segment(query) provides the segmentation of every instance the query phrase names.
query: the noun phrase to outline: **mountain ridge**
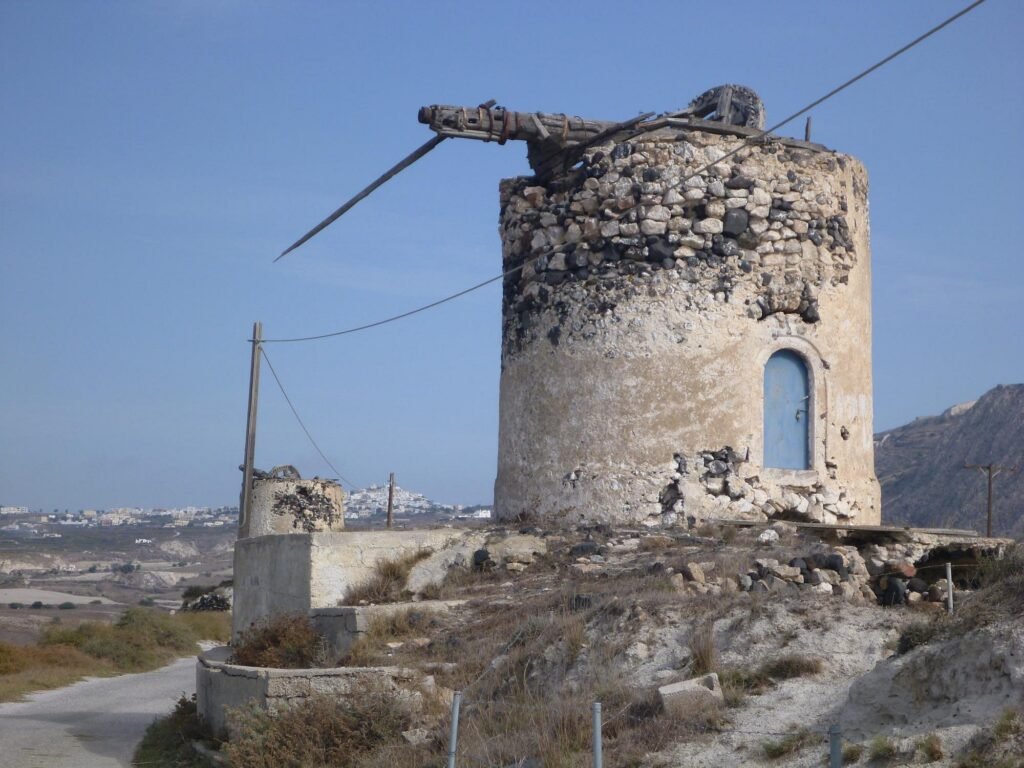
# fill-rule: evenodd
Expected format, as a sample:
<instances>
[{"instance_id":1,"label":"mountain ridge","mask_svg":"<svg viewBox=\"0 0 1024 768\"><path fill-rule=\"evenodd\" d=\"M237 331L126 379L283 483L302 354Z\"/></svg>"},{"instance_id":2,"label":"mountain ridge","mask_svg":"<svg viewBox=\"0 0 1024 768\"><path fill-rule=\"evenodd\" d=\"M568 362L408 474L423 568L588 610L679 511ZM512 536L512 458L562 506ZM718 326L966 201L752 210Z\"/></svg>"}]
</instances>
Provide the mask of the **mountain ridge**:
<instances>
[{"instance_id":1,"label":"mountain ridge","mask_svg":"<svg viewBox=\"0 0 1024 768\"><path fill-rule=\"evenodd\" d=\"M984 532L986 526L987 484L984 472L965 470L964 464L1018 466L1020 470L1000 472L994 482L993 534L1024 538L1024 384L998 385L974 401L953 406L939 415L922 417L902 426L875 434L875 467L882 489L882 522L907 524L920 527L948 527L969 528Z\"/></svg>"}]
</instances>

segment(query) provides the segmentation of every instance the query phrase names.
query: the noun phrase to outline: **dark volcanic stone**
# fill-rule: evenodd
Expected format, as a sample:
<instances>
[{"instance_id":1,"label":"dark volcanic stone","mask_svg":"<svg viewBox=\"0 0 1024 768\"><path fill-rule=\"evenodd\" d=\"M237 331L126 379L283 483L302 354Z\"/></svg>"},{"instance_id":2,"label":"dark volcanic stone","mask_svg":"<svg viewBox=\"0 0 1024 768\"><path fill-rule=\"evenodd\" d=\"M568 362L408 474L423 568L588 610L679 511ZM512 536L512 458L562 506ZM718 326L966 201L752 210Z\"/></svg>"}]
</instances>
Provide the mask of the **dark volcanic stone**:
<instances>
[{"instance_id":1,"label":"dark volcanic stone","mask_svg":"<svg viewBox=\"0 0 1024 768\"><path fill-rule=\"evenodd\" d=\"M664 239L658 239L655 243L648 245L649 260L653 262L662 262L667 259L674 259L674 247Z\"/></svg>"},{"instance_id":2,"label":"dark volcanic stone","mask_svg":"<svg viewBox=\"0 0 1024 768\"><path fill-rule=\"evenodd\" d=\"M651 182L655 181L659 179L661 174L659 170L655 168L649 168L644 171L642 176L643 180L647 182Z\"/></svg>"},{"instance_id":3,"label":"dark volcanic stone","mask_svg":"<svg viewBox=\"0 0 1024 768\"><path fill-rule=\"evenodd\" d=\"M738 237L746 230L749 222L749 215L746 210L739 208L735 208L726 212L723 222L723 234L730 237Z\"/></svg>"},{"instance_id":4,"label":"dark volcanic stone","mask_svg":"<svg viewBox=\"0 0 1024 768\"><path fill-rule=\"evenodd\" d=\"M489 550L482 548L475 551L472 558L473 570L483 570L488 562L491 562Z\"/></svg>"},{"instance_id":5,"label":"dark volcanic stone","mask_svg":"<svg viewBox=\"0 0 1024 768\"><path fill-rule=\"evenodd\" d=\"M889 577L886 587L882 595L881 602L882 606L889 606L902 605L905 601L906 589L906 585L903 580L896 577Z\"/></svg>"},{"instance_id":6,"label":"dark volcanic stone","mask_svg":"<svg viewBox=\"0 0 1024 768\"><path fill-rule=\"evenodd\" d=\"M741 175L737 175L728 180L725 184L726 187L730 189L748 189L752 187L754 183L753 179Z\"/></svg>"},{"instance_id":7,"label":"dark volcanic stone","mask_svg":"<svg viewBox=\"0 0 1024 768\"><path fill-rule=\"evenodd\" d=\"M570 556L574 558L592 555L597 553L598 549L598 543L588 540L577 543L570 550Z\"/></svg>"}]
</instances>

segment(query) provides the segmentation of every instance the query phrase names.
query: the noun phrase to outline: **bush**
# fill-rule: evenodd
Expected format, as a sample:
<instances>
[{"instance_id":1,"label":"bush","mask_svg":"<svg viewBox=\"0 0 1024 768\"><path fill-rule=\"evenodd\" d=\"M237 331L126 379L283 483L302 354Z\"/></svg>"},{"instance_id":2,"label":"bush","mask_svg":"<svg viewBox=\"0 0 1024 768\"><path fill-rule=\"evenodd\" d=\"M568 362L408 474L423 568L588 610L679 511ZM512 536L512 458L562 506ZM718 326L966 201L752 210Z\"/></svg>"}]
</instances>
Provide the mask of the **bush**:
<instances>
[{"instance_id":1,"label":"bush","mask_svg":"<svg viewBox=\"0 0 1024 768\"><path fill-rule=\"evenodd\" d=\"M145 597L140 599L138 605L146 607L152 607L156 604L155 600L151 597Z\"/></svg>"},{"instance_id":2,"label":"bush","mask_svg":"<svg viewBox=\"0 0 1024 768\"><path fill-rule=\"evenodd\" d=\"M336 765L356 765L362 757L380 748L400 748L404 743L402 731L411 728L411 717L402 700L382 690L368 690L359 696L345 699L323 696L312 697L295 706L273 713L254 708L236 710L236 733L223 750L230 764L249 768L275 768Z\"/></svg>"},{"instance_id":3,"label":"bush","mask_svg":"<svg viewBox=\"0 0 1024 768\"><path fill-rule=\"evenodd\" d=\"M183 590L182 599L185 601L193 600L203 595L211 592L215 590L217 586L209 585L190 585Z\"/></svg>"},{"instance_id":4,"label":"bush","mask_svg":"<svg viewBox=\"0 0 1024 768\"><path fill-rule=\"evenodd\" d=\"M45 607L42 601L36 601L32 603L30 607L33 609L41 609Z\"/></svg>"},{"instance_id":5,"label":"bush","mask_svg":"<svg viewBox=\"0 0 1024 768\"><path fill-rule=\"evenodd\" d=\"M168 614L137 608L128 608L114 625L97 622L84 622L72 628L57 626L46 627L41 637L40 645L48 646L65 645L73 647L94 658L107 661L120 671L139 671L151 669L185 652L194 652L196 639L188 626Z\"/></svg>"},{"instance_id":6,"label":"bush","mask_svg":"<svg viewBox=\"0 0 1024 768\"><path fill-rule=\"evenodd\" d=\"M198 719L196 697L194 693L190 699L183 696L177 701L174 711L169 715L154 721L147 729L143 738L136 750L132 761L132 765L154 765L169 768L205 768L209 764L192 748L192 742L210 737Z\"/></svg>"},{"instance_id":7,"label":"bush","mask_svg":"<svg viewBox=\"0 0 1024 768\"><path fill-rule=\"evenodd\" d=\"M256 623L242 633L234 647L230 662L246 666L280 668L307 668L324 665L325 645L322 637L318 634L309 618L300 614L285 614Z\"/></svg>"},{"instance_id":8,"label":"bush","mask_svg":"<svg viewBox=\"0 0 1024 768\"><path fill-rule=\"evenodd\" d=\"M70 601L61 602L57 607L62 610L72 610L77 607L75 603Z\"/></svg>"},{"instance_id":9,"label":"bush","mask_svg":"<svg viewBox=\"0 0 1024 768\"><path fill-rule=\"evenodd\" d=\"M943 627L939 620L930 621L915 621L905 626L899 637L897 647L897 653L901 655L906 653L914 648L927 643L937 636Z\"/></svg>"},{"instance_id":10,"label":"bush","mask_svg":"<svg viewBox=\"0 0 1024 768\"><path fill-rule=\"evenodd\" d=\"M19 602L12 602L7 605L11 609L20 609L24 607L23 603Z\"/></svg>"}]
</instances>

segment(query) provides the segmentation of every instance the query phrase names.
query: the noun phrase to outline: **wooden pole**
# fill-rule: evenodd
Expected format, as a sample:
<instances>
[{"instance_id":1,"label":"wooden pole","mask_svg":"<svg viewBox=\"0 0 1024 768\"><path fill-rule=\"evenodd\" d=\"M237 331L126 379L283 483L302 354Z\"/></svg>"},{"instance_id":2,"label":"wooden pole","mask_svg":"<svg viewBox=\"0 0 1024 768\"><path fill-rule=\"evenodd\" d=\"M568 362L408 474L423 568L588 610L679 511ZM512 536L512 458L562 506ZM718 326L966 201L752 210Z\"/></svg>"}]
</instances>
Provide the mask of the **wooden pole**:
<instances>
[{"instance_id":1,"label":"wooden pole","mask_svg":"<svg viewBox=\"0 0 1024 768\"><path fill-rule=\"evenodd\" d=\"M812 117L808 116L806 120L805 127L805 134L804 141L811 142L811 137Z\"/></svg>"},{"instance_id":2,"label":"wooden pole","mask_svg":"<svg viewBox=\"0 0 1024 768\"><path fill-rule=\"evenodd\" d=\"M393 505L395 482L395 476L393 471L389 475L388 499L387 508L387 522L386 524L388 529L392 528L393 520Z\"/></svg>"},{"instance_id":3,"label":"wooden pole","mask_svg":"<svg viewBox=\"0 0 1024 768\"><path fill-rule=\"evenodd\" d=\"M239 537L247 536L251 509L256 427L257 418L262 328L262 322L256 321L253 327L252 345L245 447L243 470L243 482L239 522Z\"/></svg>"},{"instance_id":4,"label":"wooden pole","mask_svg":"<svg viewBox=\"0 0 1024 768\"><path fill-rule=\"evenodd\" d=\"M981 470L987 474L987 517L986 536L992 538L992 528L994 503L993 484L993 478L1004 470L1014 472L1018 470L1018 466L1002 466L993 464L983 465L972 465L964 463L964 468Z\"/></svg>"}]
</instances>

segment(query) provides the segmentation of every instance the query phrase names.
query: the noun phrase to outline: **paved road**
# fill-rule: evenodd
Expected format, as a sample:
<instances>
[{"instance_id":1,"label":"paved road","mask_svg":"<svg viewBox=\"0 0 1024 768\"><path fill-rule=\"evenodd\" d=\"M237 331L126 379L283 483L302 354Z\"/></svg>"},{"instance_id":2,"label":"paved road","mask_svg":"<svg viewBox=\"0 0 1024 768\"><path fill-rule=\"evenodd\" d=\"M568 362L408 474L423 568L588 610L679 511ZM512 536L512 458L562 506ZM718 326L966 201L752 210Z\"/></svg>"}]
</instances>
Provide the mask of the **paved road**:
<instances>
[{"instance_id":1,"label":"paved road","mask_svg":"<svg viewBox=\"0 0 1024 768\"><path fill-rule=\"evenodd\" d=\"M157 717L170 713L181 694L191 695L195 689L195 656L151 672L108 678L88 679L65 688L32 694L24 702L0 704L0 764L6 768L118 768L131 765L131 757L147 726Z\"/></svg>"}]
</instances>

